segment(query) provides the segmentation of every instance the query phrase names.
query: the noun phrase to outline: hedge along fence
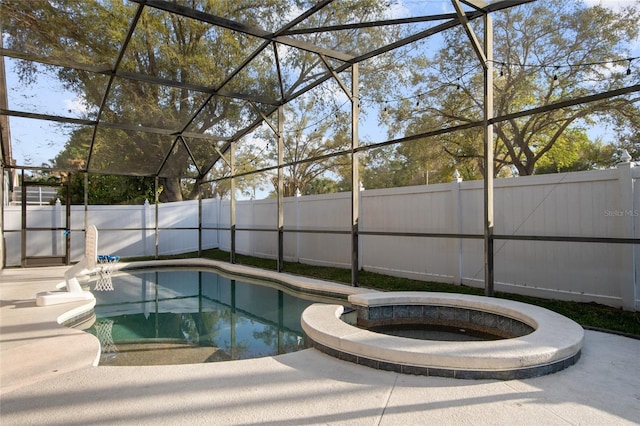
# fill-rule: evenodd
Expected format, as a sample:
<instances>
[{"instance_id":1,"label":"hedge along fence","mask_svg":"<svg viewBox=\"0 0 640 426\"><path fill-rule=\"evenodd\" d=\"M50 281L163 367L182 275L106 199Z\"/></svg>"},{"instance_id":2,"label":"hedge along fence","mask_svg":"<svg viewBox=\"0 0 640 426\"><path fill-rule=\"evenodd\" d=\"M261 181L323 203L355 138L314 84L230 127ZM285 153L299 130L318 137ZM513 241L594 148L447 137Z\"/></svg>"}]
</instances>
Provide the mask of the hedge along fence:
<instances>
[{"instance_id":1,"label":"hedge along fence","mask_svg":"<svg viewBox=\"0 0 640 426\"><path fill-rule=\"evenodd\" d=\"M640 232L640 191L633 185L640 177L640 168L626 162L613 169L495 180L495 290L549 298L591 301L637 310L640 293L640 249L636 243ZM484 278L483 229L483 193L481 181L457 182L453 183L361 191L359 266L363 269L396 276L482 287ZM99 252L126 257L174 254L212 248L231 250L230 200L208 199L158 205L157 220L155 206L87 206L86 223L95 224L100 232ZM349 193L286 198L284 202L284 260L309 264L350 268L351 264L351 197ZM276 259L278 255L277 204L275 199L237 201L236 210L236 252L253 256ZM20 207L5 206L6 266L20 265ZM72 206L71 225L71 258L78 261L83 252L84 206ZM47 227L60 226L60 206L29 206L29 217ZM45 233L26 244L31 252L59 247L60 236Z\"/></svg>"}]
</instances>

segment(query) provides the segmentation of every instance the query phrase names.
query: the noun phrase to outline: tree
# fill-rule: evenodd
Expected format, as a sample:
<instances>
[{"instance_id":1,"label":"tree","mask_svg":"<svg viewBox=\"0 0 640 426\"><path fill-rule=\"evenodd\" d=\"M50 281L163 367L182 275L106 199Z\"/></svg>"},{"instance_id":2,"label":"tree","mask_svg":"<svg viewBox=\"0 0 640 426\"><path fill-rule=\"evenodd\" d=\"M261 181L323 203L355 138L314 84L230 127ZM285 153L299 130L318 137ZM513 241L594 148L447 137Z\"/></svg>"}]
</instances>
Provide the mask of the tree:
<instances>
[{"instance_id":1,"label":"tree","mask_svg":"<svg viewBox=\"0 0 640 426\"><path fill-rule=\"evenodd\" d=\"M563 172L592 170L599 168L607 168L614 165L615 157L615 147L610 144L605 145L600 140L590 141L585 131L580 129L568 129L541 160L537 162L535 174L542 174Z\"/></svg>"},{"instance_id":2,"label":"tree","mask_svg":"<svg viewBox=\"0 0 640 426\"><path fill-rule=\"evenodd\" d=\"M337 83L331 79L325 83L286 104L284 114L284 163L291 164L284 168L284 196L294 196L298 190L302 194L315 194L340 191L351 187L351 159L346 156L330 156L336 152L349 149L351 145L351 102ZM317 45L344 52L363 52L377 46L384 46L405 35L402 27L385 27L362 30L332 31L308 34L304 41ZM381 98L395 87L397 76L404 66L402 51L393 51L359 64L359 92L371 98ZM346 2L341 8L322 10L312 16L306 25L313 27L324 25L328 22L366 22L385 18L390 5L387 1L371 0L353 0ZM297 90L326 73L327 69L319 55L304 53L283 60L286 69L300 70L293 77L285 78L289 83L284 97L288 98ZM277 139L272 130L268 129L259 134L260 138L269 143L268 158L272 164L277 164ZM338 75L347 88L352 88L350 69ZM277 177L272 175L271 182L274 188L272 195L277 192ZM366 116L364 109L361 116Z\"/></svg>"},{"instance_id":3,"label":"tree","mask_svg":"<svg viewBox=\"0 0 640 426\"><path fill-rule=\"evenodd\" d=\"M611 122L614 126L613 133L617 139L613 141L616 151L614 154L614 163L619 162L624 151L627 151L634 160L640 160L640 104L635 104L611 118Z\"/></svg>"},{"instance_id":4,"label":"tree","mask_svg":"<svg viewBox=\"0 0 640 426\"><path fill-rule=\"evenodd\" d=\"M631 85L636 76L627 74L628 42L638 36L639 8L630 7L617 12L599 6L587 7L580 1L541 0L494 14L495 117ZM406 134L475 122L482 119L483 94L481 69L466 34L459 28L444 35L444 45L431 60L423 57L419 60L430 65L427 73L416 72L414 76L415 93L425 94L419 108L409 109L407 103L401 103L391 111L392 117L399 118L407 117L396 130L405 130ZM494 125L496 174L516 172L520 175L530 175L556 145L569 143L568 131L596 123L612 116L630 116L640 97L635 94L602 100L499 122ZM480 128L444 135L441 142L444 151L458 162L482 164L482 133ZM483 34L479 27L475 27L475 34Z\"/></svg>"},{"instance_id":5,"label":"tree","mask_svg":"<svg viewBox=\"0 0 640 426\"><path fill-rule=\"evenodd\" d=\"M235 32L145 6L118 69L157 79L185 82L195 86L213 87L225 80L262 41ZM83 63L114 65L137 5L117 0L94 2L78 2L74 0L33 0L27 9L22 0L3 0L2 7L3 26L8 35L8 48ZM197 197L202 191L195 190L201 182L222 177L218 175L199 176L195 166L205 167L217 156L211 145L224 146L210 141L189 141L190 151L174 136L131 130L100 128L97 134L72 138L63 157L76 163L89 158L88 136L93 142L90 169L124 175L132 169L141 175L159 175L164 189L161 195L163 202ZM139 79L115 78L100 118L102 122L130 124L163 129L177 129L190 122L188 132L231 137L252 124L259 116L247 102L215 95L193 122L189 121L201 106L208 93L146 82ZM288 99L302 88L328 73L323 61L316 53L278 46L283 94L271 47L257 54L246 68L226 83L225 89L269 97ZM306 1L252 0L237 2L189 0L188 5L194 9L252 26L274 30L309 6ZM400 30L380 29L333 31L297 35L296 38L314 45L346 52L353 52L381 44ZM310 17L305 25L321 26L331 22L355 22L368 20L384 15L390 6L383 0L348 0L338 8L324 8ZM55 70L68 88L78 93L86 103L90 114L94 114L102 102L107 77L78 69L47 66ZM38 68L25 61L20 72L24 80L35 77ZM194 179L194 185L183 185L177 176ZM160 171L153 169L152 164L165 164ZM202 163L193 165L190 153ZM394 62L388 60L379 70ZM256 105L265 112L268 107Z\"/></svg>"},{"instance_id":6,"label":"tree","mask_svg":"<svg viewBox=\"0 0 640 426\"><path fill-rule=\"evenodd\" d=\"M327 177L336 167L348 165L349 161L342 157L331 157L315 161L303 161L307 159L322 157L349 146L348 131L342 124L345 120L337 120L331 115L319 119L315 113L318 109L325 110L322 106L318 105L315 98L304 97L291 103L285 107L285 121L291 130L285 131L283 143L283 162L289 165L284 168L284 187L283 196L288 197L294 196L299 192L304 195L327 192L337 188L337 182L333 179ZM277 162L277 141L270 129L264 136L269 142L269 146L275 148L269 150L268 156L273 163ZM271 180L274 190L273 194L277 194L277 176L273 176Z\"/></svg>"},{"instance_id":7,"label":"tree","mask_svg":"<svg viewBox=\"0 0 640 426\"><path fill-rule=\"evenodd\" d=\"M18 0L7 0L2 3L3 29L8 34L7 47L40 55L83 63L112 65L127 33L136 5L116 0L96 2L82 2L62 0L35 0L28 3ZM223 80L258 43L239 34L147 7L142 15L118 69L161 79L181 81L194 85L209 86ZM102 122L125 123L160 128L178 128L192 117L208 94L130 79L116 78L112 87L101 117ZM130 170L147 175L157 173L149 166L162 162L176 138L158 134L105 128L97 133L90 168L121 174ZM268 28L277 27L280 19L296 8L296 3L275 1L218 2L191 0L190 6L201 11ZM251 108L245 103L222 97L214 97L197 120L191 123L188 131L203 134L223 129L230 133L251 121L246 111ZM48 67L54 70L69 90L76 92L86 102L90 115L101 105L106 81L104 76L74 68ZM181 181L176 176L201 178L188 170L194 167L187 151L179 142L167 158L166 167L160 174L164 190L162 196L166 202L183 199ZM238 75L233 82L234 87L261 87L265 96L276 93L278 83L266 77L273 64L255 60L250 74ZM60 154L68 160L86 160L88 156L85 130L82 137L73 138L67 148L70 152ZM208 142L195 144L192 152L196 158L210 159L215 153ZM24 60L21 64L20 75L24 82L36 77L37 66ZM225 45L224 54L218 54L220 45ZM69 25L80 21L83 25ZM144 122L137 121L142 115Z\"/></svg>"},{"instance_id":8,"label":"tree","mask_svg":"<svg viewBox=\"0 0 640 426\"><path fill-rule=\"evenodd\" d=\"M640 132L636 131L635 134L622 136L619 142L615 144L617 151L614 155L614 162L618 162L621 158L624 151L628 152L632 159L636 160L640 159Z\"/></svg>"},{"instance_id":9,"label":"tree","mask_svg":"<svg viewBox=\"0 0 640 426\"><path fill-rule=\"evenodd\" d=\"M153 204L155 199L154 194L154 179L149 177L131 176L99 175L92 174L88 178L88 204L93 205L117 205L121 204L130 205L138 205L143 204L146 199ZM70 176L69 184L70 202L75 205L84 205L84 174L75 173ZM60 200L66 200L67 186L62 186L57 193Z\"/></svg>"},{"instance_id":10,"label":"tree","mask_svg":"<svg viewBox=\"0 0 640 426\"><path fill-rule=\"evenodd\" d=\"M406 177L404 173L404 161L396 156L394 148L386 147L374 150L367 151L363 160L364 166L361 175L364 187L368 189L373 189L393 187L408 185Z\"/></svg>"}]
</instances>

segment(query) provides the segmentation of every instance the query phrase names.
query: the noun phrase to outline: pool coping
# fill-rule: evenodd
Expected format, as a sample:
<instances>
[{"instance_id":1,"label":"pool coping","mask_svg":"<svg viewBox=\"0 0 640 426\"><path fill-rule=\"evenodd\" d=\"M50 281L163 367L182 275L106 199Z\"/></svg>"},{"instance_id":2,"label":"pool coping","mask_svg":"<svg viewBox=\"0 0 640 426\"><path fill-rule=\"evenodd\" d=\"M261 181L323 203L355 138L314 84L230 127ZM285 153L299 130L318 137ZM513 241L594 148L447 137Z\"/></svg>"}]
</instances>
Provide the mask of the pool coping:
<instances>
[{"instance_id":1,"label":"pool coping","mask_svg":"<svg viewBox=\"0 0 640 426\"><path fill-rule=\"evenodd\" d=\"M296 293L304 293L316 296L324 296L331 299L342 299L346 302L349 295L372 291L337 283L256 268L203 258L191 258L189 259L176 259L122 262L111 265L113 273L122 272L129 273L137 270L171 268L181 267L195 269L199 268L208 269L249 280L253 280L263 283L272 283ZM70 308L56 317L56 323L69 326L76 322L82 322L92 314L96 303L95 297L84 301L77 301L56 305L63 309L66 305ZM87 274L78 276L80 283L85 288L92 283L93 277L99 274L99 267ZM65 294L64 290L58 291ZM87 293L94 291L90 289Z\"/></svg>"},{"instance_id":2,"label":"pool coping","mask_svg":"<svg viewBox=\"0 0 640 426\"><path fill-rule=\"evenodd\" d=\"M512 339L472 342L452 342L421 340L387 335L355 327L340 319L344 310L343 306L315 304L306 309L302 316L302 328L312 341L314 347L338 358L375 368L411 374L470 379L499 379L506 380L535 377L560 371L578 361L584 341L584 329L572 320L547 309L514 301L480 296L446 293L410 292L372 292L365 294L356 294L349 297L349 302L358 306L420 305L461 307L489 312L518 320L531 326L535 329L532 333Z\"/></svg>"},{"instance_id":3,"label":"pool coping","mask_svg":"<svg viewBox=\"0 0 640 426\"><path fill-rule=\"evenodd\" d=\"M202 258L157 260L146 261L122 262L115 265L113 270L127 272L146 269L159 269L165 267L203 268L210 269L245 279L254 280L264 283L272 283L295 292L303 293L337 299L341 299L346 302L349 296L362 293L370 293L375 290L349 286L344 284L274 271Z\"/></svg>"},{"instance_id":4,"label":"pool coping","mask_svg":"<svg viewBox=\"0 0 640 426\"><path fill-rule=\"evenodd\" d=\"M533 333L519 338L490 342L467 342L461 347L459 342L432 342L385 335L353 327L340 319L345 306L332 304L314 304L304 311L301 320L303 329L316 349L341 359L380 369L413 374L447 377L466 378L514 379L534 377L559 371L578 361L584 338L584 328L567 318L543 308L514 301L453 293L409 292L384 292L327 281L202 258L178 259L123 262L113 265L113 271L131 272L137 270L181 267L211 269L234 276L275 284L291 291L340 299L355 305L381 306L385 304L425 303L426 299L444 306L463 303L468 308L479 308L519 320L537 329ZM60 315L57 320L60 325L92 313L95 302L82 305Z\"/></svg>"}]
</instances>

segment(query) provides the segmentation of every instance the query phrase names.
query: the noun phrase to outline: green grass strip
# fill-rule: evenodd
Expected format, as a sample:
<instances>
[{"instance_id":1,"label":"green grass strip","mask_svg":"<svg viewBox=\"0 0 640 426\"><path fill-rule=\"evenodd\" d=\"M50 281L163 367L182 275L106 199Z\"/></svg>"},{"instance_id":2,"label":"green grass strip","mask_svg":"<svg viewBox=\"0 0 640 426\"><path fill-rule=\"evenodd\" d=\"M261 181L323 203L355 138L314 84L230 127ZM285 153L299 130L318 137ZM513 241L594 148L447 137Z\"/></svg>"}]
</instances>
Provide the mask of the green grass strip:
<instances>
[{"instance_id":1,"label":"green grass strip","mask_svg":"<svg viewBox=\"0 0 640 426\"><path fill-rule=\"evenodd\" d=\"M634 312L595 303L585 303L547 299L500 292L496 292L496 297L522 302L543 307L556 312L569 318L586 328L614 332L640 339L640 312ZM485 290L462 285L457 285L416 280L391 276L367 271L359 271L359 286L384 291L426 291L483 295ZM347 284L351 284L351 270L342 268L316 266L290 262L285 262L283 268L286 273ZM268 270L277 270L277 262L273 260L236 254L236 263ZM230 262L230 252L215 249L210 249L203 252L201 257L216 260ZM193 258L198 257L196 252L177 256L163 256L162 259L185 258Z\"/></svg>"}]
</instances>

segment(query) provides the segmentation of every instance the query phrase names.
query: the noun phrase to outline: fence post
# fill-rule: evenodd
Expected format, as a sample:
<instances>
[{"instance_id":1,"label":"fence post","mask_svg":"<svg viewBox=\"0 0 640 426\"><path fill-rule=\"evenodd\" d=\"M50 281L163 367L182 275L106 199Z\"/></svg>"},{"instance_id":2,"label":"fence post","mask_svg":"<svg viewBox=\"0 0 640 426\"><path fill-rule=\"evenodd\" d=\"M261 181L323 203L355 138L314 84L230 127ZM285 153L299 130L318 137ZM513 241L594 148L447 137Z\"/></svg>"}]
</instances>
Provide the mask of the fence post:
<instances>
[{"instance_id":1,"label":"fence post","mask_svg":"<svg viewBox=\"0 0 640 426\"><path fill-rule=\"evenodd\" d=\"M154 259L158 259L159 249L159 197L160 193L159 186L159 178L157 175L154 179L155 184L154 185L155 190L154 209Z\"/></svg>"},{"instance_id":2,"label":"fence post","mask_svg":"<svg viewBox=\"0 0 640 426\"><path fill-rule=\"evenodd\" d=\"M221 249L220 237L221 217L221 198L219 198L217 192L215 195L214 193L215 206L212 208L215 208L216 214L216 226L215 234L216 236L216 248Z\"/></svg>"},{"instance_id":3,"label":"fence post","mask_svg":"<svg viewBox=\"0 0 640 426\"><path fill-rule=\"evenodd\" d=\"M52 252L54 256L59 255L58 251L59 243L59 230L62 226L62 207L61 202L58 197L55 202L53 213L53 229L54 227L53 236L54 234L53 243L53 250Z\"/></svg>"},{"instance_id":4,"label":"fence post","mask_svg":"<svg viewBox=\"0 0 640 426\"><path fill-rule=\"evenodd\" d=\"M301 192L296 188L295 198L296 220L296 226L295 224L296 232L296 257L295 262L300 262L300 256L301 234L299 231L300 227L300 202Z\"/></svg>"},{"instance_id":5,"label":"fence post","mask_svg":"<svg viewBox=\"0 0 640 426\"><path fill-rule=\"evenodd\" d=\"M198 185L198 257L201 257L203 249L202 248L203 243L202 228L202 200L201 187L202 186Z\"/></svg>"},{"instance_id":6,"label":"fence post","mask_svg":"<svg viewBox=\"0 0 640 426\"><path fill-rule=\"evenodd\" d=\"M626 150L622 158L622 162L617 165L619 172L620 204L620 210L616 210L615 216L621 216L622 232L622 236L636 238L637 231L634 226L636 217L640 212L634 209L634 186L632 168L636 165L631 161L631 157ZM622 261L622 268L623 268L620 293L623 308L634 311L637 309L636 302L638 294L638 284L636 281L636 270L640 265L637 265L636 256L637 245L631 243L628 250L624 250L625 254Z\"/></svg>"},{"instance_id":7,"label":"fence post","mask_svg":"<svg viewBox=\"0 0 640 426\"><path fill-rule=\"evenodd\" d=\"M460 184L463 180L457 168L453 174L451 194L451 208L453 224L456 233L461 234L462 232L462 212ZM462 284L463 273L462 238L456 238L454 241L454 258L457 259L457 263L454 267L453 276L453 283L458 285Z\"/></svg>"},{"instance_id":8,"label":"fence post","mask_svg":"<svg viewBox=\"0 0 640 426\"><path fill-rule=\"evenodd\" d=\"M359 219L359 228L362 228L362 222L364 209L363 206L363 200L365 188L361 181L359 184L360 197L358 217ZM358 264L360 269L363 269L364 263L364 241L362 237L358 237Z\"/></svg>"},{"instance_id":9,"label":"fence post","mask_svg":"<svg viewBox=\"0 0 640 426\"><path fill-rule=\"evenodd\" d=\"M256 214L255 210L256 208L255 204L255 200L252 196L250 200L249 200L251 212L251 223L249 228L256 229ZM257 231L249 231L250 244L250 248L251 256L256 256L256 237Z\"/></svg>"},{"instance_id":10,"label":"fence post","mask_svg":"<svg viewBox=\"0 0 640 426\"><path fill-rule=\"evenodd\" d=\"M148 226L149 222L148 218L150 213L149 211L150 205L148 199L145 199L143 204L142 227L143 253L143 257L148 255Z\"/></svg>"}]
</instances>

